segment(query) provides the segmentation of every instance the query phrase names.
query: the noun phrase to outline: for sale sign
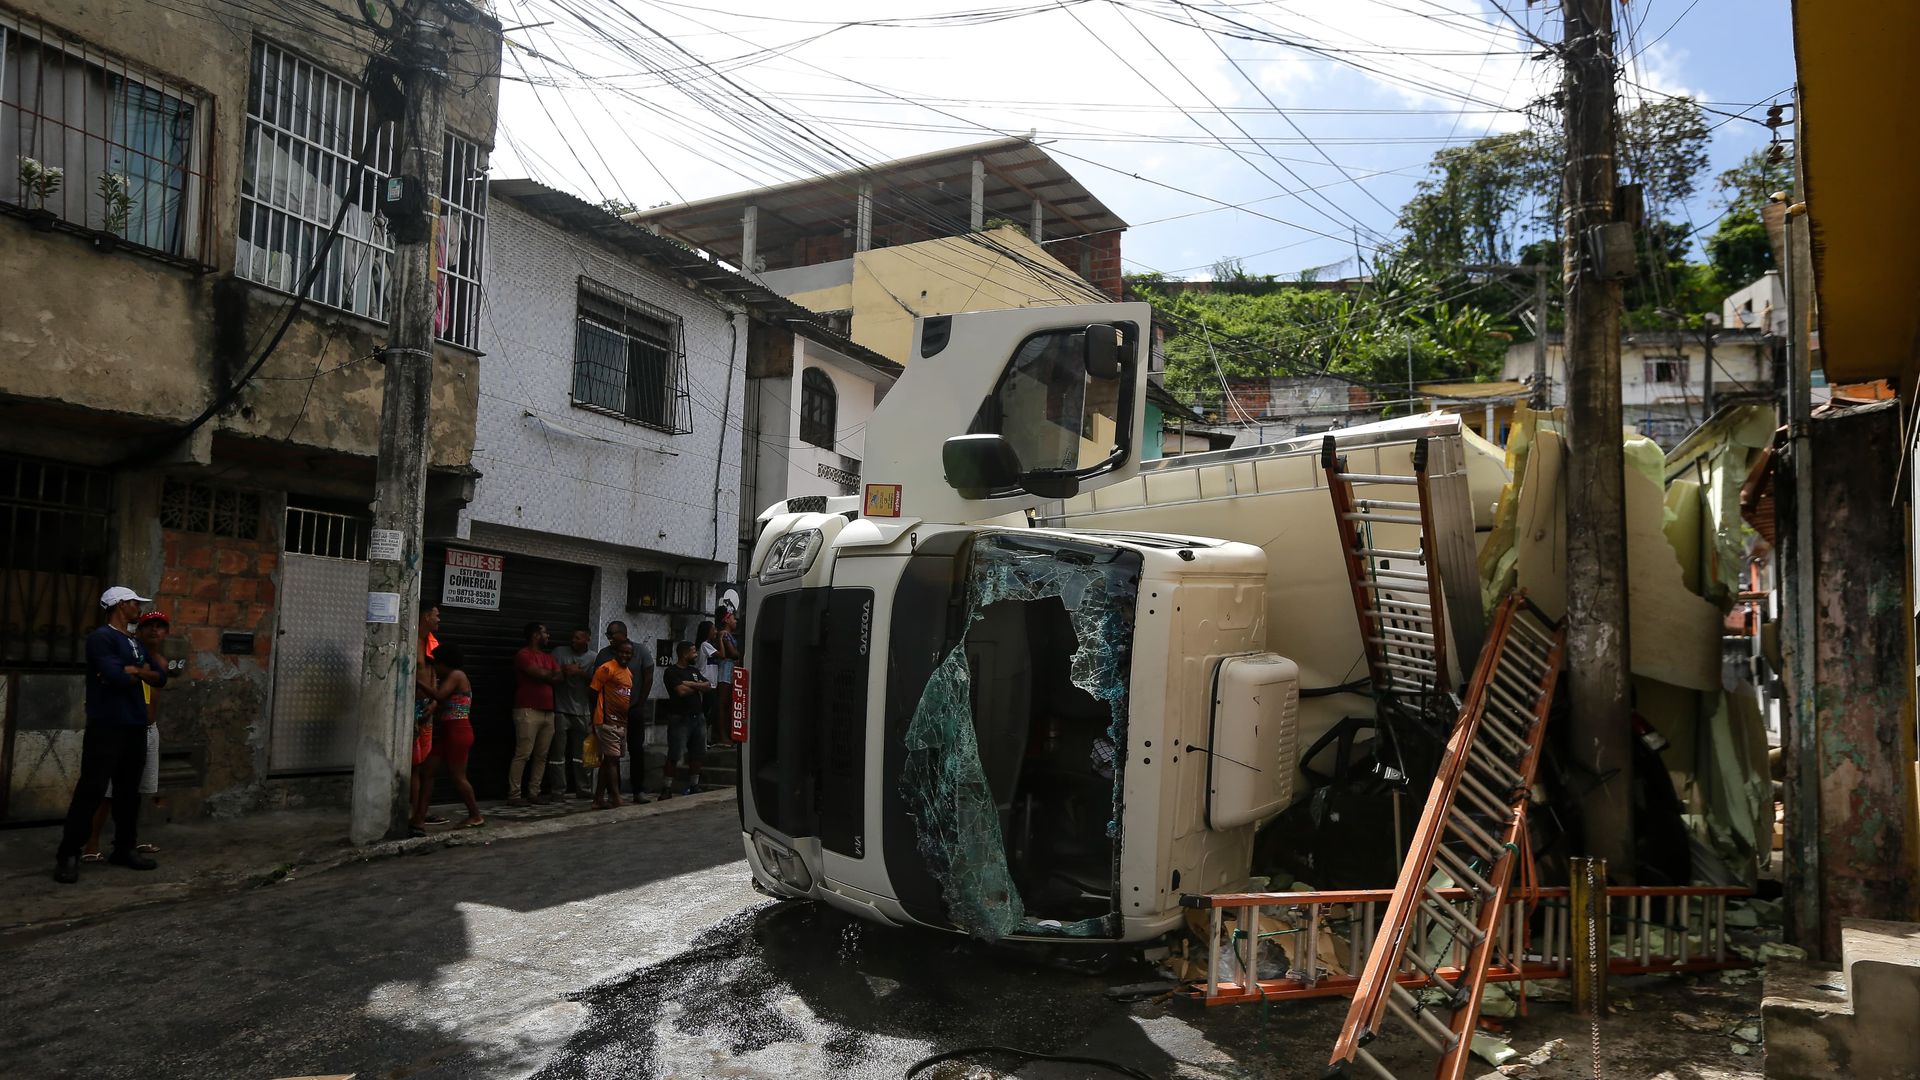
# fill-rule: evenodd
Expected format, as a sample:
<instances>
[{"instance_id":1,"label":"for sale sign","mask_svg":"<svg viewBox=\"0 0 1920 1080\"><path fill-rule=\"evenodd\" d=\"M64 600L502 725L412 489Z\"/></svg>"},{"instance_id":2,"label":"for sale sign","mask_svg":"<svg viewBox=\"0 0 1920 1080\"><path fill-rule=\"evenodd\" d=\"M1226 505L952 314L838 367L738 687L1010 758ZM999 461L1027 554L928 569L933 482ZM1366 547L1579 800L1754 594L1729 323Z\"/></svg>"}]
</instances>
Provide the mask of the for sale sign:
<instances>
[{"instance_id":1,"label":"for sale sign","mask_svg":"<svg viewBox=\"0 0 1920 1080\"><path fill-rule=\"evenodd\" d=\"M747 669L736 666L733 672L730 737L732 742L743 742L747 741L748 719L748 691L749 679Z\"/></svg>"},{"instance_id":2,"label":"for sale sign","mask_svg":"<svg viewBox=\"0 0 1920 1080\"><path fill-rule=\"evenodd\" d=\"M442 594L440 601L443 606L498 611L504 568L504 556L447 549L446 554Z\"/></svg>"}]
</instances>

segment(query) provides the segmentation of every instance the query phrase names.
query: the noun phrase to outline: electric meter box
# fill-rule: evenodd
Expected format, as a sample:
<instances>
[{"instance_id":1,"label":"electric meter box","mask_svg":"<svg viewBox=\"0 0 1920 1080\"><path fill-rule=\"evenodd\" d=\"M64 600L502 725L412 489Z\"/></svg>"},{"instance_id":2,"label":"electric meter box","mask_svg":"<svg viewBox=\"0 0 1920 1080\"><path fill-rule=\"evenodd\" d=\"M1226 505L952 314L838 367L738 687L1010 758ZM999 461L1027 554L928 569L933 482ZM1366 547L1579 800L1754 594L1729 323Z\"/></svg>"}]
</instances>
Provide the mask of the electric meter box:
<instances>
[{"instance_id":1,"label":"electric meter box","mask_svg":"<svg viewBox=\"0 0 1920 1080\"><path fill-rule=\"evenodd\" d=\"M1240 827L1276 815L1293 800L1296 770L1299 673L1297 663L1270 652L1222 659L1215 678L1208 760L1206 820L1209 829L1217 831Z\"/></svg>"}]
</instances>

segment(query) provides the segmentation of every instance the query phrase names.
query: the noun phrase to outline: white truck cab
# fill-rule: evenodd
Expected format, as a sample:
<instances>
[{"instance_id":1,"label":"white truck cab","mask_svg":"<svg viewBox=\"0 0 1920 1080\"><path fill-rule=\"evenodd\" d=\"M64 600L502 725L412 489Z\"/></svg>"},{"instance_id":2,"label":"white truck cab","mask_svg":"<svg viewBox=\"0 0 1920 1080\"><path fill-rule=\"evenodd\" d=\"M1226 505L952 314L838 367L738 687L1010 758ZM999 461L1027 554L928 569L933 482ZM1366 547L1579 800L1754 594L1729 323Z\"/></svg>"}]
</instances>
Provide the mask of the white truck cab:
<instances>
[{"instance_id":1,"label":"white truck cab","mask_svg":"<svg viewBox=\"0 0 1920 1080\"><path fill-rule=\"evenodd\" d=\"M747 574L744 715L740 715L742 837L755 879L776 895L814 898L874 920L962 931L986 938L1149 940L1180 923L1179 895L1237 887L1247 876L1255 829L1292 799L1298 667L1266 650L1268 556L1256 545L1180 535L1031 528L1040 504L1128 480L1139 472L1149 311L1139 304L985 312L920 320L914 359L870 423L863 497L795 499L768 510Z\"/></svg>"}]
</instances>

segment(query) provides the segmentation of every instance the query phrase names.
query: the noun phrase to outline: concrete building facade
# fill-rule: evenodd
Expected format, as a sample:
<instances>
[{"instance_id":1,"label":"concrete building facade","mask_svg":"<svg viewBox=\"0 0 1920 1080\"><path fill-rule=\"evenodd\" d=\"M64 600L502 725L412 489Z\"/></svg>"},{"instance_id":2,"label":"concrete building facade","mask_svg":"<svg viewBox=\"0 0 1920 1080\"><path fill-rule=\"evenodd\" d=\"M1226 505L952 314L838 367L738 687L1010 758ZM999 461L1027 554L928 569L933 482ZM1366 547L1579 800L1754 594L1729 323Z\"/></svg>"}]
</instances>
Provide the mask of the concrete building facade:
<instances>
[{"instance_id":1,"label":"concrete building facade","mask_svg":"<svg viewBox=\"0 0 1920 1080\"><path fill-rule=\"evenodd\" d=\"M1775 371L1778 339L1760 331L1722 328L1697 331L1630 331L1623 336L1621 359L1623 421L1628 426L1653 439L1664 449L1671 449L1721 405L1740 400L1772 401L1776 393ZM1548 336L1547 359L1550 405L1566 404L1565 350L1561 335L1553 331ZM1511 345L1503 364L1502 378L1531 388L1535 367L1533 342Z\"/></svg>"},{"instance_id":2,"label":"concrete building facade","mask_svg":"<svg viewBox=\"0 0 1920 1080\"><path fill-rule=\"evenodd\" d=\"M344 797L353 746L339 716L357 684L359 657L344 636L358 631L366 599L364 510L372 492L383 383L379 357L390 300L390 241L374 197L394 158L359 76L383 41L347 0L322 0L283 12L226 5L188 13L163 5L103 5L93 0L34 0L0 9L0 372L0 501L9 529L0 540L0 704L0 820L42 820L62 812L78 768L84 684L79 641L98 621L97 597L107 584L130 584L173 616L161 749L162 788L175 814L225 813ZM433 361L430 524L449 528L470 484L477 387L476 340L487 214L484 168L495 124L496 82L482 75L448 101L447 182L442 186L440 347ZM454 26L455 45L487 71L499 52L499 24L477 10ZM341 231L322 262L316 254L343 202ZM296 315L287 309L311 271L310 297Z\"/></svg>"}]
</instances>

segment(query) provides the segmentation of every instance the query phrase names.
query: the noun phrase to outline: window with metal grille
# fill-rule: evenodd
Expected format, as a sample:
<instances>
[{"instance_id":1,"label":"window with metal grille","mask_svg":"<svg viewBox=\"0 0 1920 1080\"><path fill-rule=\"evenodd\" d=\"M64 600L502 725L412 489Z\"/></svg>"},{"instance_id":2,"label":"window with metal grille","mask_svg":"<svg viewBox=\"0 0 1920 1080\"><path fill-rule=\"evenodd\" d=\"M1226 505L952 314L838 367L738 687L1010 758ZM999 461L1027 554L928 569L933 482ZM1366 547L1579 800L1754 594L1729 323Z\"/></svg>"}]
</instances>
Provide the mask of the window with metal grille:
<instances>
[{"instance_id":1,"label":"window with metal grille","mask_svg":"<svg viewBox=\"0 0 1920 1080\"><path fill-rule=\"evenodd\" d=\"M834 449L837 418L837 392L829 375L817 368L805 368L802 375L800 422L800 436L803 442L829 450Z\"/></svg>"},{"instance_id":2,"label":"window with metal grille","mask_svg":"<svg viewBox=\"0 0 1920 1080\"><path fill-rule=\"evenodd\" d=\"M673 434L688 434L691 428L681 324L677 317L611 288L583 278L579 282L572 402L575 406L601 412Z\"/></svg>"},{"instance_id":3,"label":"window with metal grille","mask_svg":"<svg viewBox=\"0 0 1920 1080\"><path fill-rule=\"evenodd\" d=\"M373 118L362 87L277 46L260 41L254 45L241 176L241 197L235 272L239 277L286 292L298 292L343 199L351 203L309 295L311 301L385 322L391 298L391 239L376 196L395 163L392 124L377 128L361 182L349 191L356 156L367 143ZM438 268L435 333L447 343L472 348L476 343L486 216L485 150L450 133L445 137L439 219L434 236Z\"/></svg>"},{"instance_id":4,"label":"window with metal grille","mask_svg":"<svg viewBox=\"0 0 1920 1080\"><path fill-rule=\"evenodd\" d=\"M205 210L206 127L211 112L198 94L39 25L0 13L0 200L30 211L44 211L72 225L113 235L132 246L184 259L201 255Z\"/></svg>"},{"instance_id":5,"label":"window with metal grille","mask_svg":"<svg viewBox=\"0 0 1920 1080\"><path fill-rule=\"evenodd\" d=\"M99 597L110 583L112 480L106 472L25 458L0 455L0 664L37 668L79 668L84 666L84 636L100 621Z\"/></svg>"},{"instance_id":6,"label":"window with metal grille","mask_svg":"<svg viewBox=\"0 0 1920 1080\"><path fill-rule=\"evenodd\" d=\"M241 540L255 540L260 534L262 503L260 494L226 486L167 479L163 485L160 506L160 521L163 528Z\"/></svg>"},{"instance_id":7,"label":"window with metal grille","mask_svg":"<svg viewBox=\"0 0 1920 1080\"><path fill-rule=\"evenodd\" d=\"M1650 357L1645 360L1644 365L1645 382L1652 383L1686 385L1688 381L1689 367L1688 360L1683 357Z\"/></svg>"},{"instance_id":8,"label":"window with metal grille","mask_svg":"<svg viewBox=\"0 0 1920 1080\"><path fill-rule=\"evenodd\" d=\"M351 561L367 561L372 518L366 513L341 512L296 504L290 501L286 509L283 548L290 553Z\"/></svg>"}]
</instances>

